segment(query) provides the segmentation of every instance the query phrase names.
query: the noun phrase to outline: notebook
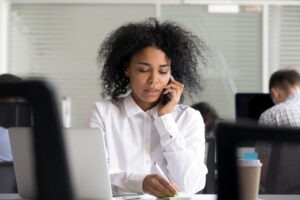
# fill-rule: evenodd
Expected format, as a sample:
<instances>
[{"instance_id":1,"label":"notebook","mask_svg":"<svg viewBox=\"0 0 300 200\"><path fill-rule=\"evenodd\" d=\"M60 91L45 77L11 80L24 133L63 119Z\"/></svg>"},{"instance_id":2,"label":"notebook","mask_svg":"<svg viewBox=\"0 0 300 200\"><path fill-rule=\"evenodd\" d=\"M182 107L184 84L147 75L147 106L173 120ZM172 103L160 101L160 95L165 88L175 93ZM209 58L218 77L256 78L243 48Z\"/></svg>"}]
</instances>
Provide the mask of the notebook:
<instances>
[{"instance_id":1,"label":"notebook","mask_svg":"<svg viewBox=\"0 0 300 200\"><path fill-rule=\"evenodd\" d=\"M70 169L71 179L73 186L75 197L78 199L113 199L112 195L110 182L106 160L103 136L99 129L83 128L69 128L64 130L64 135L67 155ZM13 157L14 159L14 166L18 191L20 196L25 199L31 199L37 197L36 193L37 189L35 186L35 172L33 161L34 161L31 136L31 128L18 128L14 127L9 129L9 133Z\"/></svg>"}]
</instances>

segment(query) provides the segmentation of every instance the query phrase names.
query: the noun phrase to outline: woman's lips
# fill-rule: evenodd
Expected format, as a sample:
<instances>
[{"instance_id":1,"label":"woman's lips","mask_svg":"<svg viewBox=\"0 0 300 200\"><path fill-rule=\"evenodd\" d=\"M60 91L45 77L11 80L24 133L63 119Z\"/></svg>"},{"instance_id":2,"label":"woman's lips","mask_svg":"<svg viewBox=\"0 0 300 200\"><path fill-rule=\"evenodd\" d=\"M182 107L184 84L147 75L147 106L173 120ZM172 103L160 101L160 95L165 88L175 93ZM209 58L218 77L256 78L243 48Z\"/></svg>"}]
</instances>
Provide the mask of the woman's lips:
<instances>
[{"instance_id":1,"label":"woman's lips","mask_svg":"<svg viewBox=\"0 0 300 200\"><path fill-rule=\"evenodd\" d=\"M147 94L152 95L154 96L155 94L155 96L160 94L160 90L156 89L146 89L144 90Z\"/></svg>"}]
</instances>

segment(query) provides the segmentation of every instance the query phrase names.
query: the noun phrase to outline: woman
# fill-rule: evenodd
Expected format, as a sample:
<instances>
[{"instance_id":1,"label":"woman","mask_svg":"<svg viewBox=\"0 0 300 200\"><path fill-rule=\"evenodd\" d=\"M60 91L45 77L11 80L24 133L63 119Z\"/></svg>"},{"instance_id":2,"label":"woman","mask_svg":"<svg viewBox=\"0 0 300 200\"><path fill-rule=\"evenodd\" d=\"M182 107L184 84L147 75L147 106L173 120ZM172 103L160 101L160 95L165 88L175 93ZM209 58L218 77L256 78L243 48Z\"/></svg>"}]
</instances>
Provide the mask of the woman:
<instances>
[{"instance_id":1,"label":"woman","mask_svg":"<svg viewBox=\"0 0 300 200\"><path fill-rule=\"evenodd\" d=\"M139 23L130 23L120 27L110 34L103 43L99 52L99 56L103 69L101 76L104 96L112 97L110 100L98 102L94 106L90 120L90 127L100 128L105 137L112 188L114 193L132 192L152 194L158 197L173 196L179 191L193 193L200 191L205 185L205 178L207 171L204 161L204 153L205 145L203 120L199 112L189 107L178 104L183 99L182 92L186 91L190 92L199 86L198 63L199 56L204 61L203 55L204 43L194 35L174 23L169 22L161 23L154 19ZM156 161L169 180L165 179L154 166ZM168 93L169 100L163 102L162 99Z\"/></svg>"}]
</instances>

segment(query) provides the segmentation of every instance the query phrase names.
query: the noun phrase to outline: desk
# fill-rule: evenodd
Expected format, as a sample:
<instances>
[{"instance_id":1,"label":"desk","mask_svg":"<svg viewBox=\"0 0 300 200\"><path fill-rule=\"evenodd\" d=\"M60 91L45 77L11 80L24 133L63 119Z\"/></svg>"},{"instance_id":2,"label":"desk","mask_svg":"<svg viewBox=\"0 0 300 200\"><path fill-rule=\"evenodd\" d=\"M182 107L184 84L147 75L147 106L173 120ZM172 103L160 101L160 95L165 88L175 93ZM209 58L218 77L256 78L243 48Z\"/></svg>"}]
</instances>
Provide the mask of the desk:
<instances>
[{"instance_id":1,"label":"desk","mask_svg":"<svg viewBox=\"0 0 300 200\"><path fill-rule=\"evenodd\" d=\"M300 199L300 195L260 195L258 200L298 200ZM198 194L192 197L193 200L217 200L217 195L211 194ZM0 194L0 200L24 200L17 194Z\"/></svg>"}]
</instances>

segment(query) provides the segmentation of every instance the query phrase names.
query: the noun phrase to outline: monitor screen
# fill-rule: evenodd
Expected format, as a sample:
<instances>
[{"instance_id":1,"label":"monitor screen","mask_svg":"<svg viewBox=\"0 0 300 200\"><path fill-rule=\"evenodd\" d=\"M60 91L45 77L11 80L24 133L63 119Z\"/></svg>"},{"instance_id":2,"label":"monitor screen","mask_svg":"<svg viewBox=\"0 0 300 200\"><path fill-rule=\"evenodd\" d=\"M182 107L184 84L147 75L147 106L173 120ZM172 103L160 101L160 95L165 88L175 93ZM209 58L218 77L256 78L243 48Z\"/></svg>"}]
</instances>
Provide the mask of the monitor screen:
<instances>
[{"instance_id":1,"label":"monitor screen","mask_svg":"<svg viewBox=\"0 0 300 200\"><path fill-rule=\"evenodd\" d=\"M267 109L273 106L274 104L269 94L265 93L237 93L235 96L235 108L236 120L250 120L257 121L259 118L261 113L262 113Z\"/></svg>"}]
</instances>

